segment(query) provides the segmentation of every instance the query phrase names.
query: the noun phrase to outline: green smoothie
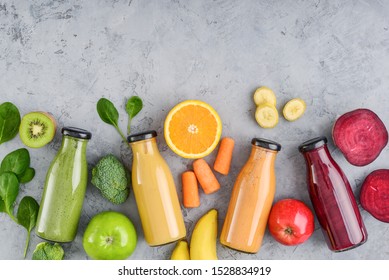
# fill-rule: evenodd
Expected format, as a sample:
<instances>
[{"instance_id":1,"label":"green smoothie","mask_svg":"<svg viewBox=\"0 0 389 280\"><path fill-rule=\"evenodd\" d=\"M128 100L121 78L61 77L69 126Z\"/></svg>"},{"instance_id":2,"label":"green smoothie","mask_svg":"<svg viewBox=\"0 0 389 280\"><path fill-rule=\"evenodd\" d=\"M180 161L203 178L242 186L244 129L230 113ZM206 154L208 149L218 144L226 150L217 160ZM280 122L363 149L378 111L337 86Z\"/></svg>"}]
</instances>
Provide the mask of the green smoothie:
<instances>
[{"instance_id":1,"label":"green smoothie","mask_svg":"<svg viewBox=\"0 0 389 280\"><path fill-rule=\"evenodd\" d=\"M88 174L86 156L86 147L91 134L85 130L69 127L62 128L63 137L61 147L48 170L37 221L36 232L38 236L44 239L56 242L70 242L75 238L81 213L84 198L87 184L87 178Z\"/></svg>"}]
</instances>

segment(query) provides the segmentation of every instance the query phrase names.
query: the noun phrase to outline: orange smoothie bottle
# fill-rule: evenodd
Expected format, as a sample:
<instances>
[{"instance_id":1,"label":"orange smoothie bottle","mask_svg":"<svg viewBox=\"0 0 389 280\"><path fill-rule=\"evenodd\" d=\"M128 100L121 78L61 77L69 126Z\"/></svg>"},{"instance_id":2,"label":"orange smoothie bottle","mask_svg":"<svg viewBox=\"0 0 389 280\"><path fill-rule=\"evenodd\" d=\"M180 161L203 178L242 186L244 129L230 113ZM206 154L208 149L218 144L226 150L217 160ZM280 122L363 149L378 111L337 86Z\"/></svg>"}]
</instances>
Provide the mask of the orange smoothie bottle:
<instances>
[{"instance_id":1,"label":"orange smoothie bottle","mask_svg":"<svg viewBox=\"0 0 389 280\"><path fill-rule=\"evenodd\" d=\"M140 217L144 235L146 242L151 246L156 246L166 244L186 237L186 230L174 181L169 167L159 152L156 141L157 131L147 131L147 132L131 135L127 138L133 152L132 179L132 185L136 202Z\"/></svg>"},{"instance_id":2,"label":"orange smoothie bottle","mask_svg":"<svg viewBox=\"0 0 389 280\"><path fill-rule=\"evenodd\" d=\"M252 141L252 150L248 160L240 172L234 185L227 212L220 238L221 244L236 250L249 253L255 253L259 251L267 223L268 218L274 198L276 183L274 166L277 153L281 149L281 145L275 142L268 140L255 137Z\"/></svg>"}]
</instances>

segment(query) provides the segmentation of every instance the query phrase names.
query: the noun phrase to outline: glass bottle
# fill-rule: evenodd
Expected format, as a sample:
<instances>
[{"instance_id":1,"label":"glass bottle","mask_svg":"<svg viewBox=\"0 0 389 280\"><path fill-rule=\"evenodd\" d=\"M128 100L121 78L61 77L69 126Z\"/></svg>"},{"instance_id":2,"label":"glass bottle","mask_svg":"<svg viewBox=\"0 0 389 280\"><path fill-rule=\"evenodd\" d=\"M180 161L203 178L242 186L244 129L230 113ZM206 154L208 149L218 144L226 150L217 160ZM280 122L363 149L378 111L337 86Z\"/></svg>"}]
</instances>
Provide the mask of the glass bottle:
<instances>
[{"instance_id":1,"label":"glass bottle","mask_svg":"<svg viewBox=\"0 0 389 280\"><path fill-rule=\"evenodd\" d=\"M267 223L268 218L274 198L276 186L275 165L276 155L281 148L281 144L268 140L255 137L252 141L252 149L248 160L240 172L234 185L227 212L220 238L221 244L236 250L249 253L255 253L259 251Z\"/></svg>"},{"instance_id":2,"label":"glass bottle","mask_svg":"<svg viewBox=\"0 0 389 280\"><path fill-rule=\"evenodd\" d=\"M76 235L87 184L88 168L87 170L86 150L88 141L91 137L91 133L85 130L73 127L63 127L61 131L63 135L61 148L59 149L48 170L37 220L36 231L37 235L44 239L55 242L68 242L73 241Z\"/></svg>"},{"instance_id":3,"label":"glass bottle","mask_svg":"<svg viewBox=\"0 0 389 280\"><path fill-rule=\"evenodd\" d=\"M166 244L186 237L186 230L174 181L169 167L159 152L156 141L157 131L147 131L142 133L128 136L128 141L131 147L133 153L132 176L132 185L136 202L138 209L146 242L151 246L156 246Z\"/></svg>"},{"instance_id":4,"label":"glass bottle","mask_svg":"<svg viewBox=\"0 0 389 280\"><path fill-rule=\"evenodd\" d=\"M299 151L304 155L307 169L307 181L310 198L327 244L330 250L338 252L353 248L364 243L367 239L367 233L363 222L354 196L347 178L339 166L334 160L328 150L326 137L318 137L302 143L299 147Z\"/></svg>"}]
</instances>

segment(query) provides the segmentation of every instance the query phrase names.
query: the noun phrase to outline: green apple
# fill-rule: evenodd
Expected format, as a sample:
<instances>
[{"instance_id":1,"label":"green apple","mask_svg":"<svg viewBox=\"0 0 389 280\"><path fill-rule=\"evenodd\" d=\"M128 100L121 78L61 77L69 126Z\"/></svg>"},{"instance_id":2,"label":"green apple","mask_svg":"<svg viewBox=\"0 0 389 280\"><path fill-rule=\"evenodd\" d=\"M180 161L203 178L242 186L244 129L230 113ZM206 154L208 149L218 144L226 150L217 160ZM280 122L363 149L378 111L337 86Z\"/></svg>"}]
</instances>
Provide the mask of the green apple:
<instances>
[{"instance_id":1,"label":"green apple","mask_svg":"<svg viewBox=\"0 0 389 280\"><path fill-rule=\"evenodd\" d=\"M106 211L98 214L91 219L84 233L83 240L83 246L88 256L97 260L123 260L128 258L134 251L137 243L137 236L135 228L132 222L124 215L120 213L112 211Z\"/></svg>"}]
</instances>

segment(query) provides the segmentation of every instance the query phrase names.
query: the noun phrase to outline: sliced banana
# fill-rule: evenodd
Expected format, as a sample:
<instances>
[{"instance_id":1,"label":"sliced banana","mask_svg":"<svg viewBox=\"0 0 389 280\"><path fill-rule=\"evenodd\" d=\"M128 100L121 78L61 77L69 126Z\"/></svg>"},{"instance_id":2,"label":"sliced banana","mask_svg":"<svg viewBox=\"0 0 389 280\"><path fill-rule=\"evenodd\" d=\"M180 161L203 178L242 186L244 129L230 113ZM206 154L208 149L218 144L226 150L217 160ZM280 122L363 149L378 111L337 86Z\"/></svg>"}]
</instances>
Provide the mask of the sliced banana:
<instances>
[{"instance_id":1,"label":"sliced banana","mask_svg":"<svg viewBox=\"0 0 389 280\"><path fill-rule=\"evenodd\" d=\"M257 122L261 127L266 128L272 128L276 126L278 122L279 118L277 109L271 104L267 103L263 103L258 106L255 113L255 118Z\"/></svg>"},{"instance_id":2,"label":"sliced banana","mask_svg":"<svg viewBox=\"0 0 389 280\"><path fill-rule=\"evenodd\" d=\"M274 92L269 88L265 86L262 86L255 91L254 96L254 101L257 106L258 106L264 103L268 103L274 106L276 106L276 97Z\"/></svg>"},{"instance_id":3,"label":"sliced banana","mask_svg":"<svg viewBox=\"0 0 389 280\"><path fill-rule=\"evenodd\" d=\"M290 121L294 121L301 117L304 113L306 109L306 104L303 99L298 98L294 98L286 103L283 109L283 115L286 120Z\"/></svg>"}]
</instances>

